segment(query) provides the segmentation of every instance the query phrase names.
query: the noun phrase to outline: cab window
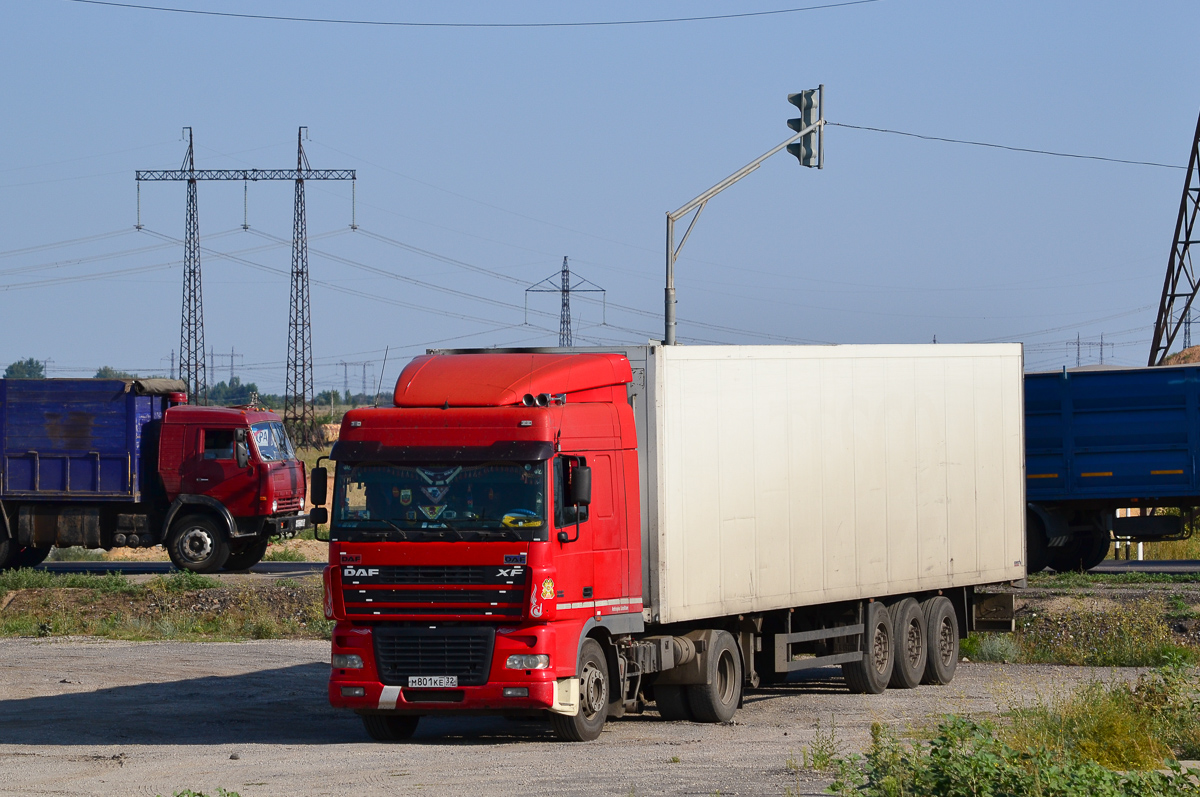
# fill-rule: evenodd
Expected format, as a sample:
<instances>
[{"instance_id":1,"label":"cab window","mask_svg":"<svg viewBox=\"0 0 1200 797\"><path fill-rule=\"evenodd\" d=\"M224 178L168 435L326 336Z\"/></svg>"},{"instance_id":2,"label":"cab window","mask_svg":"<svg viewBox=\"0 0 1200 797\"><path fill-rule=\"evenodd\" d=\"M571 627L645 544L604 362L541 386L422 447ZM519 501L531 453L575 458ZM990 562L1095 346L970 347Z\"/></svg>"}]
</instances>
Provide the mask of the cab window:
<instances>
[{"instance_id":1,"label":"cab window","mask_svg":"<svg viewBox=\"0 0 1200 797\"><path fill-rule=\"evenodd\" d=\"M220 430L206 429L203 434L204 440L204 451L203 456L204 460L229 459L234 459L234 430Z\"/></svg>"}]
</instances>

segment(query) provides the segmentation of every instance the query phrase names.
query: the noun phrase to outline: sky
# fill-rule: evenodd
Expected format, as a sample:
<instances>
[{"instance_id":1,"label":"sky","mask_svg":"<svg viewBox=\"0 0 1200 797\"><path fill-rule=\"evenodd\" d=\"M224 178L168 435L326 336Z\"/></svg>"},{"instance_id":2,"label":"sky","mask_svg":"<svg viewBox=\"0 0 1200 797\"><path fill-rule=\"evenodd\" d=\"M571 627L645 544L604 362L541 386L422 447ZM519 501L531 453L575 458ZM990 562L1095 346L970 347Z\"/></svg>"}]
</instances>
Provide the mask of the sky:
<instances>
[{"instance_id":1,"label":"sky","mask_svg":"<svg viewBox=\"0 0 1200 797\"><path fill-rule=\"evenodd\" d=\"M928 2L881 0L805 10L799 0L660 0L584 4L455 1L451 3L156 0L168 8L423 25L344 24L224 17L61 0L5 4L0 18L0 325L0 365L29 357L46 361L49 376L90 376L101 364L145 375L166 373L180 346L185 184L134 182L135 169L180 169L192 127L197 168L295 168L298 128L312 169L356 169L356 182L306 182L315 390L393 381L403 362L431 347L542 346L558 341L560 295L525 291L546 278L556 286L564 255L574 276L604 293L572 293L572 329L576 345L636 344L662 338L665 215L790 136L788 93L825 85L825 168L805 169L784 151L708 203L675 267L681 344L1024 342L1028 370L1094 363L1146 364L1200 102L1192 54L1200 7L1195 2ZM203 182L198 189L205 340L214 353L211 383L235 375L267 392L283 392L287 346L294 185L287 182ZM1172 166L1134 165L923 140L861 127ZM730 15L751 11L784 13L650 24L544 25Z\"/></svg>"}]
</instances>

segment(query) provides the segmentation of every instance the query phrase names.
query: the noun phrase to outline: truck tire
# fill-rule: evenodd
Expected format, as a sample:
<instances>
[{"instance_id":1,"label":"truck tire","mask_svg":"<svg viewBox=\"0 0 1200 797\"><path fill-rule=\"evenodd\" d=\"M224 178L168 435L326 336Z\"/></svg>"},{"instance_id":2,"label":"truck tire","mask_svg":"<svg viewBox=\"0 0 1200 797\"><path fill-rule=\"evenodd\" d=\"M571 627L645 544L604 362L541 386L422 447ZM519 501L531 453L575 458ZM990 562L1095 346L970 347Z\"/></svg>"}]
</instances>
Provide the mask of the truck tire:
<instances>
[{"instance_id":1,"label":"truck tire","mask_svg":"<svg viewBox=\"0 0 1200 797\"><path fill-rule=\"evenodd\" d=\"M743 683L743 667L738 646L732 635L725 631L717 631L714 637L713 649L708 652L706 660L706 683L687 685L686 692L693 719L698 722L726 722L732 719L740 702Z\"/></svg>"},{"instance_id":2,"label":"truck tire","mask_svg":"<svg viewBox=\"0 0 1200 797\"><path fill-rule=\"evenodd\" d=\"M957 617L952 603L945 596L936 596L925 601L921 605L927 630L928 646L927 660L922 684L942 685L950 683L954 676L959 657L959 631Z\"/></svg>"},{"instance_id":3,"label":"truck tire","mask_svg":"<svg viewBox=\"0 0 1200 797\"><path fill-rule=\"evenodd\" d=\"M1081 564L1084 571L1088 571L1102 563L1108 557L1112 544L1112 538L1107 530L1095 529L1090 536L1081 555Z\"/></svg>"},{"instance_id":4,"label":"truck tire","mask_svg":"<svg viewBox=\"0 0 1200 797\"><path fill-rule=\"evenodd\" d=\"M895 659L894 636L890 613L884 605L876 600L866 604L863 643L863 657L858 661L842 665L843 676L850 691L857 694L880 694L885 690L891 678Z\"/></svg>"},{"instance_id":5,"label":"truck tire","mask_svg":"<svg viewBox=\"0 0 1200 797\"><path fill-rule=\"evenodd\" d=\"M552 728L560 740L575 742L591 741L599 737L607 717L610 686L607 663L602 648L596 640L587 638L582 645L578 665L580 684L579 711L571 717L555 713L550 714Z\"/></svg>"},{"instance_id":6,"label":"truck tire","mask_svg":"<svg viewBox=\"0 0 1200 797\"><path fill-rule=\"evenodd\" d=\"M12 557L10 565L13 569L22 568L30 568L35 567L43 562L47 557L51 551L53 546L47 546L45 547L27 547L19 549Z\"/></svg>"},{"instance_id":7,"label":"truck tire","mask_svg":"<svg viewBox=\"0 0 1200 797\"><path fill-rule=\"evenodd\" d=\"M12 559L16 556L18 549L16 541L10 538L0 539L0 570L9 569L12 564Z\"/></svg>"},{"instance_id":8,"label":"truck tire","mask_svg":"<svg viewBox=\"0 0 1200 797\"><path fill-rule=\"evenodd\" d=\"M204 515L188 515L174 522L166 540L166 547L171 560L177 568L198 573L210 573L220 569L229 557L229 543L223 530L211 519Z\"/></svg>"},{"instance_id":9,"label":"truck tire","mask_svg":"<svg viewBox=\"0 0 1200 797\"><path fill-rule=\"evenodd\" d=\"M269 543L269 538L252 539L248 545L237 551L232 550L223 567L227 571L236 571L247 570L260 562L264 556Z\"/></svg>"},{"instance_id":10,"label":"truck tire","mask_svg":"<svg viewBox=\"0 0 1200 797\"><path fill-rule=\"evenodd\" d=\"M654 697L661 719L669 721L694 721L688 697L684 687L677 685L654 685Z\"/></svg>"},{"instance_id":11,"label":"truck tire","mask_svg":"<svg viewBox=\"0 0 1200 797\"><path fill-rule=\"evenodd\" d=\"M363 715L362 718L365 730L374 741L381 742L391 742L402 741L410 738L414 735L420 719L420 715Z\"/></svg>"},{"instance_id":12,"label":"truck tire","mask_svg":"<svg viewBox=\"0 0 1200 797\"><path fill-rule=\"evenodd\" d=\"M1050 555L1043 520L1034 512L1027 509L1026 538L1026 573L1031 574L1043 571L1050 565Z\"/></svg>"},{"instance_id":13,"label":"truck tire","mask_svg":"<svg viewBox=\"0 0 1200 797\"><path fill-rule=\"evenodd\" d=\"M896 641L895 661L889 686L893 688L915 688L920 684L925 672L928 653L927 631L924 616L920 606L914 598L908 597L893 604L889 608Z\"/></svg>"}]
</instances>

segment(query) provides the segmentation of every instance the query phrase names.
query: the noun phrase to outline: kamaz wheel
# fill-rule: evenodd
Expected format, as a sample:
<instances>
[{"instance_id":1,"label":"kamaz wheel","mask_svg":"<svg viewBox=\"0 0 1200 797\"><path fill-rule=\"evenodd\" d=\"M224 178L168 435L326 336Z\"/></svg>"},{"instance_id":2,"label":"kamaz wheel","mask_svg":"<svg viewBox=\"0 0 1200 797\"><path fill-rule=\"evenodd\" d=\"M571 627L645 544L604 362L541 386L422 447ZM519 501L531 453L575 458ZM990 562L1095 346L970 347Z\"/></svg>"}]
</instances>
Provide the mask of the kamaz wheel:
<instances>
[{"instance_id":1,"label":"kamaz wheel","mask_svg":"<svg viewBox=\"0 0 1200 797\"><path fill-rule=\"evenodd\" d=\"M249 541L249 543L239 550L231 552L223 567L227 571L236 571L247 570L260 562L265 554L269 543L269 538L264 537L260 539L256 538Z\"/></svg>"},{"instance_id":2,"label":"kamaz wheel","mask_svg":"<svg viewBox=\"0 0 1200 797\"><path fill-rule=\"evenodd\" d=\"M374 741L383 742L392 742L405 740L413 737L420 720L420 715L363 715L362 718L365 730Z\"/></svg>"},{"instance_id":3,"label":"kamaz wheel","mask_svg":"<svg viewBox=\"0 0 1200 797\"><path fill-rule=\"evenodd\" d=\"M589 638L584 641L579 658L578 669L580 683L578 712L572 716L550 713L552 729L561 740L577 742L594 740L599 737L607 718L610 686L607 663L602 649L597 641Z\"/></svg>"},{"instance_id":4,"label":"kamaz wheel","mask_svg":"<svg viewBox=\"0 0 1200 797\"><path fill-rule=\"evenodd\" d=\"M34 547L30 546L18 550L13 556L10 565L13 569L20 568L30 568L35 567L43 562L52 550L52 546L40 547Z\"/></svg>"},{"instance_id":5,"label":"kamaz wheel","mask_svg":"<svg viewBox=\"0 0 1200 797\"><path fill-rule=\"evenodd\" d=\"M200 573L210 573L220 569L228 560L230 553L229 544L223 531L211 518L201 515L189 515L174 521L166 542L166 547L172 562L180 569Z\"/></svg>"}]
</instances>

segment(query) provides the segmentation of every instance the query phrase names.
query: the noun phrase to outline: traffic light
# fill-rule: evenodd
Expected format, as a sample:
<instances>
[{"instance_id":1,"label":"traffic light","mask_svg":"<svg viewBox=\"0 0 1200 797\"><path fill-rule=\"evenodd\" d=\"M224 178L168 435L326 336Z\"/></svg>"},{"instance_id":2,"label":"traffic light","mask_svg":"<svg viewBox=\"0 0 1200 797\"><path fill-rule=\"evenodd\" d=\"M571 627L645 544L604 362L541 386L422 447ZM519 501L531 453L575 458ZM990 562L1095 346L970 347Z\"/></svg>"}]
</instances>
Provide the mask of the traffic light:
<instances>
[{"instance_id":1,"label":"traffic light","mask_svg":"<svg viewBox=\"0 0 1200 797\"><path fill-rule=\"evenodd\" d=\"M801 117L789 119L787 123L792 130L799 132L810 127L823 119L821 104L822 87L788 95L788 101L800 109ZM796 157L801 165L807 167L820 167L822 158L820 150L821 138L821 128L817 128L801 137L799 141L787 145L787 151Z\"/></svg>"}]
</instances>

